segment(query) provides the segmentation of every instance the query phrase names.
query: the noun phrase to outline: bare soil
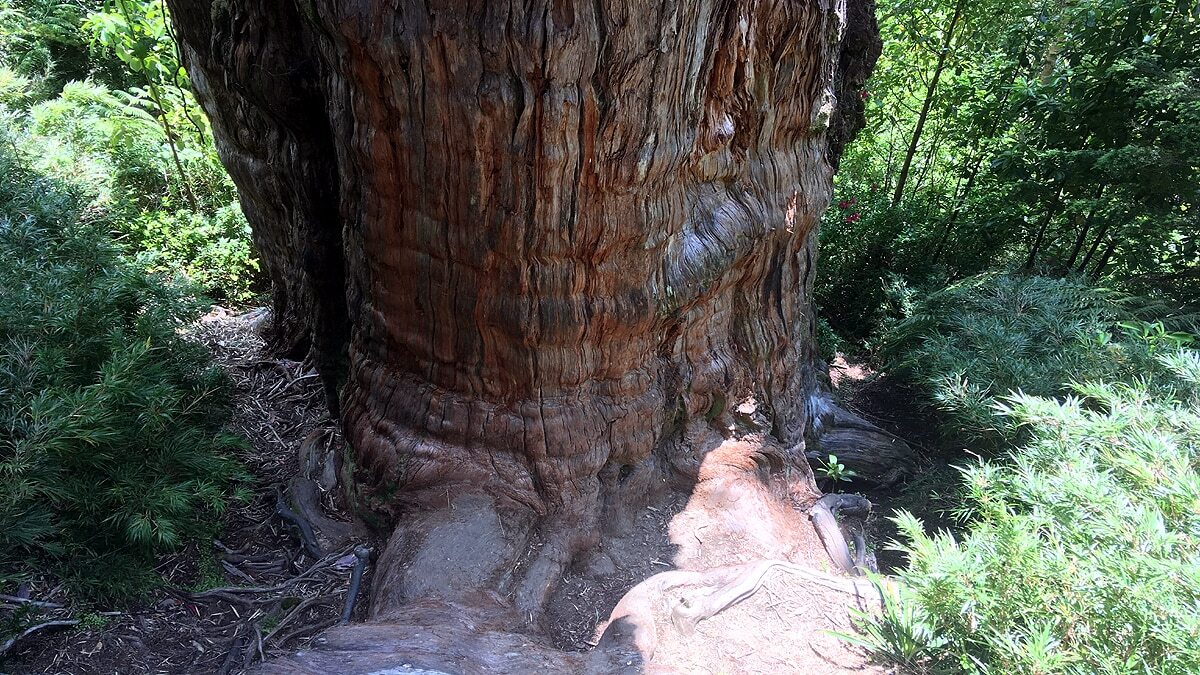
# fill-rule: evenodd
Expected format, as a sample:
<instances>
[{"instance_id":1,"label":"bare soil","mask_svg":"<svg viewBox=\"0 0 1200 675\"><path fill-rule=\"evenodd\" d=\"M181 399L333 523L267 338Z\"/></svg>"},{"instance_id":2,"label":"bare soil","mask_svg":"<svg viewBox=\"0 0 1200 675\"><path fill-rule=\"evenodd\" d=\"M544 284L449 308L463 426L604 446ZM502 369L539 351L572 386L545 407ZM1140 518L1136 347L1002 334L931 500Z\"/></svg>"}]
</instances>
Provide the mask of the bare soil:
<instances>
[{"instance_id":1,"label":"bare soil","mask_svg":"<svg viewBox=\"0 0 1200 675\"><path fill-rule=\"evenodd\" d=\"M595 646L597 629L607 618L620 599L637 584L660 572L675 569L674 558L676 547L670 541L669 526L673 517L683 510L686 500L676 493L669 493L661 503L646 507L636 518L632 533L624 537L607 539L601 551L582 561L564 576L547 613L547 620L553 645L561 649L583 651Z\"/></svg>"},{"instance_id":2,"label":"bare soil","mask_svg":"<svg viewBox=\"0 0 1200 675\"><path fill-rule=\"evenodd\" d=\"M891 573L907 564L906 556L888 546L899 534L891 519L901 508L922 519L929 531L958 529L961 525L950 512L960 502L956 496L959 474L949 463L966 453L963 449L950 446L948 440L938 431L939 423L936 411L923 406L917 393L902 379L875 368L865 360L839 354L830 366L830 376L839 402L843 407L904 440L916 451L916 463L907 479L882 489L864 489L860 492L877 506L866 524L869 541L877 545L875 552L880 572ZM851 483L838 489L853 492L857 486Z\"/></svg>"},{"instance_id":3,"label":"bare soil","mask_svg":"<svg viewBox=\"0 0 1200 675\"><path fill-rule=\"evenodd\" d=\"M851 648L833 633L838 632L853 634L848 607L855 607L853 598L843 593L803 582L782 571L769 572L759 590L747 599L698 624L693 634L663 644L655 658L671 666L659 669L649 669L650 673L753 674L838 675L848 673L884 674L886 670L869 664L858 650ZM862 610L870 610L864 603Z\"/></svg>"}]
</instances>

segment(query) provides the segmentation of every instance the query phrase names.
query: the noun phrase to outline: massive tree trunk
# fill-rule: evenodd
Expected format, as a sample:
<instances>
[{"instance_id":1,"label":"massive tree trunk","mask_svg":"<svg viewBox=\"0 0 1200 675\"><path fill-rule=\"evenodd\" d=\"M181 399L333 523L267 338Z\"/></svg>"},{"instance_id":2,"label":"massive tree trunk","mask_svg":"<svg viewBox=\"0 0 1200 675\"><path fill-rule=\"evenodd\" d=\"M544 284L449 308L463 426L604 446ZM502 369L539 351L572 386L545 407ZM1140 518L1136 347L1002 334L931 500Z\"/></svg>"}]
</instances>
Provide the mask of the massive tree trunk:
<instances>
[{"instance_id":1,"label":"massive tree trunk","mask_svg":"<svg viewBox=\"0 0 1200 675\"><path fill-rule=\"evenodd\" d=\"M749 464L808 486L804 444L822 399L810 304L817 218L827 206L840 150L862 124L859 90L880 51L871 0L420 2L401 0L169 0L189 70L242 200L274 287L274 346L315 360L349 440L358 502L395 526L373 583L371 617L383 621L424 599L461 604L488 594L536 625L566 567L627 526L634 511L671 490L690 491L702 477L708 452L750 437Z\"/></svg>"}]
</instances>

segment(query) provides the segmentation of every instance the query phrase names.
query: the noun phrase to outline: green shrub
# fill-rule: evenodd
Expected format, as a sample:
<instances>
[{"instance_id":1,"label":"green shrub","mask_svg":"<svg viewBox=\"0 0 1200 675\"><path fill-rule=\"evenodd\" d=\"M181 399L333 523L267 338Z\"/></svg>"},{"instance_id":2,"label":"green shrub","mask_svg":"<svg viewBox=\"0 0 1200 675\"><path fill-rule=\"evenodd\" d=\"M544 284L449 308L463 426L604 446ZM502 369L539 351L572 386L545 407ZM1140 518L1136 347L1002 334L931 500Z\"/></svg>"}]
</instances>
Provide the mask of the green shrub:
<instances>
[{"instance_id":1,"label":"green shrub","mask_svg":"<svg viewBox=\"0 0 1200 675\"><path fill-rule=\"evenodd\" d=\"M89 218L102 222L119 236L124 250L138 257L146 271L184 277L214 299L241 302L250 299L263 280L251 245L249 227L237 203L236 193L211 146L179 143L172 154L164 130L143 100L123 91L113 91L93 82L70 82L62 90L61 95L33 106L27 117L10 116L5 131L15 144L28 149L29 162L39 171L67 183L85 200ZM181 167L186 173L184 183L176 177Z\"/></svg>"},{"instance_id":2,"label":"green shrub","mask_svg":"<svg viewBox=\"0 0 1200 675\"><path fill-rule=\"evenodd\" d=\"M814 293L823 315L842 338L863 344L885 328L888 321L900 311L892 294L898 285L940 287L949 280L974 275L1008 262L1002 244L1014 235L1012 224L997 216L992 208L981 208L979 213L962 214L954 228L959 236L951 241L945 237L947 226L934 221L941 205L916 194L897 205L891 205L888 193L876 185L866 185L845 171L837 177L837 199L822 217L820 233L820 263Z\"/></svg>"},{"instance_id":3,"label":"green shrub","mask_svg":"<svg viewBox=\"0 0 1200 675\"><path fill-rule=\"evenodd\" d=\"M907 317L891 328L884 353L926 399L941 410L949 432L994 455L960 470L963 534L928 534L920 521L903 511L895 520L903 542L893 546L910 560L879 613L862 617L854 640L906 672L963 673L1200 673L1200 409L1200 353L1184 348L1192 339L1159 322L1140 321L1139 302L1074 280L993 273L969 279L905 304Z\"/></svg>"},{"instance_id":4,"label":"green shrub","mask_svg":"<svg viewBox=\"0 0 1200 675\"><path fill-rule=\"evenodd\" d=\"M158 282L122 261L119 249L97 228L79 222L79 209L86 201L57 182L30 171L2 149L0 167L9 179L0 189L0 347L0 584L48 570L65 578L80 592L90 597L111 598L135 592L153 581L153 555L208 532L240 472L228 453L240 443L221 429L228 413L226 380L210 361L206 350L180 333L198 314L199 304L176 287Z\"/></svg>"},{"instance_id":5,"label":"green shrub","mask_svg":"<svg viewBox=\"0 0 1200 675\"><path fill-rule=\"evenodd\" d=\"M244 301L250 298L252 285L256 282L259 266L251 247L249 226L237 204L218 209L212 216L185 210L175 212L157 211L146 214L139 219L133 229L143 250L139 257L144 267L153 273L181 274L210 292L217 291L224 297L236 301Z\"/></svg>"},{"instance_id":6,"label":"green shrub","mask_svg":"<svg viewBox=\"0 0 1200 675\"><path fill-rule=\"evenodd\" d=\"M1075 280L991 273L962 281L917 300L885 340L884 353L892 370L912 380L928 402L946 414L949 428L978 447L999 443L1013 427L994 411L995 399L1017 390L1033 395L1054 396L1065 394L1074 380L1128 381L1161 369L1152 355L1163 344L1174 346L1191 340L1188 336L1167 331L1162 325L1137 321L1126 299Z\"/></svg>"},{"instance_id":7,"label":"green shrub","mask_svg":"<svg viewBox=\"0 0 1200 675\"><path fill-rule=\"evenodd\" d=\"M903 513L898 519L911 565L900 574L900 590L881 614L864 618L858 640L879 656L912 672L969 673L1154 673L1168 675L1200 672L1200 411L1200 352L1166 348L1153 357L1160 370L1153 392L1148 384L1073 384L1073 394L1061 400L1020 394L1003 399L998 411L1029 430L1029 439L1008 464L983 462L964 469L971 527L959 541L946 532L929 537L916 519Z\"/></svg>"}]
</instances>

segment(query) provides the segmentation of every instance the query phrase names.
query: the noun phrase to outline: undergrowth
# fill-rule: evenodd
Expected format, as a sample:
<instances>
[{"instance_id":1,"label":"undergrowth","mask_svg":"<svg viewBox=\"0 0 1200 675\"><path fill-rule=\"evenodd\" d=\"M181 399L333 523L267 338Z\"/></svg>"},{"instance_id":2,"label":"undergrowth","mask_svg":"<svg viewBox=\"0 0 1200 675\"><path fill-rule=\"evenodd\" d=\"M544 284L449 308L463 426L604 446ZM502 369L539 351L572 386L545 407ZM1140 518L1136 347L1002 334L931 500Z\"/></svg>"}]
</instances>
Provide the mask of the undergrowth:
<instances>
[{"instance_id":1,"label":"undergrowth","mask_svg":"<svg viewBox=\"0 0 1200 675\"><path fill-rule=\"evenodd\" d=\"M1138 313L1132 302L1074 281L1008 276L975 278L924 299L893 336L892 353L917 388L942 409L948 427L989 450L988 459L962 460L962 534L929 533L918 519L903 511L895 520L902 540L893 544L910 561L886 595L882 612L859 616L857 635L847 636L886 662L910 673L1152 673L1168 675L1200 672L1200 400L1200 353L1187 348L1191 337L1168 326L1125 318Z\"/></svg>"},{"instance_id":2,"label":"undergrowth","mask_svg":"<svg viewBox=\"0 0 1200 675\"><path fill-rule=\"evenodd\" d=\"M1139 320L1139 300L1077 280L995 273L969 278L912 301L903 319L890 326L881 351L892 373L911 380L926 402L944 416L948 433L981 452L1015 441L1015 426L994 411L995 400L1013 390L1040 396L1058 396L1068 393L1074 380L1130 381L1162 369L1154 356L1160 351L1192 343L1192 336L1176 329L1191 326L1182 316L1170 325Z\"/></svg>"},{"instance_id":3,"label":"undergrowth","mask_svg":"<svg viewBox=\"0 0 1200 675\"><path fill-rule=\"evenodd\" d=\"M127 597L154 583L153 556L210 531L210 523L229 498L240 471L230 454L241 442L221 430L228 413L228 384L203 347L181 333L198 315L200 305L185 288L153 278L124 261L106 231L80 217L86 198L31 168L5 146L0 146L0 169L8 178L0 188L0 347L0 586L49 572L64 579L82 596L99 600Z\"/></svg>"},{"instance_id":4,"label":"undergrowth","mask_svg":"<svg viewBox=\"0 0 1200 675\"><path fill-rule=\"evenodd\" d=\"M216 301L243 303L264 289L265 282L251 246L249 227L240 210L234 185L219 162L211 129L192 95L166 20L166 4L150 1L62 3L57 0L0 0L0 123L5 141L20 149L37 171L71 185L90 218L116 234L119 248L148 272L182 277Z\"/></svg>"}]
</instances>

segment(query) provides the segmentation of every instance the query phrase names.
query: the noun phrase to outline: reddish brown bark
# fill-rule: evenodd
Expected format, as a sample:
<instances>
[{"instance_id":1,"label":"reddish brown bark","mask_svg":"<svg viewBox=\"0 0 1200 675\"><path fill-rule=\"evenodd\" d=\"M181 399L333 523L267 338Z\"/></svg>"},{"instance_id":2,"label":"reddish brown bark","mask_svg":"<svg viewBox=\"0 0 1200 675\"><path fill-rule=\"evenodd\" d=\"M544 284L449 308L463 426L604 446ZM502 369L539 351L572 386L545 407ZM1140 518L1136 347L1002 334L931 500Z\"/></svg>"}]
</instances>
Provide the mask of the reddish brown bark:
<instances>
[{"instance_id":1,"label":"reddish brown bark","mask_svg":"<svg viewBox=\"0 0 1200 675\"><path fill-rule=\"evenodd\" d=\"M274 281L277 345L310 349L342 414L363 502L398 523L376 576L372 613L382 618L425 596L455 601L483 589L511 597L522 614L536 617L566 566L668 486L696 480L704 453L747 425L765 428L785 451L784 464L805 468L804 441L819 388L810 305L816 221L829 202L832 172L843 145L861 125L859 90L880 50L871 0L498 2L171 0L186 59Z\"/></svg>"}]
</instances>

